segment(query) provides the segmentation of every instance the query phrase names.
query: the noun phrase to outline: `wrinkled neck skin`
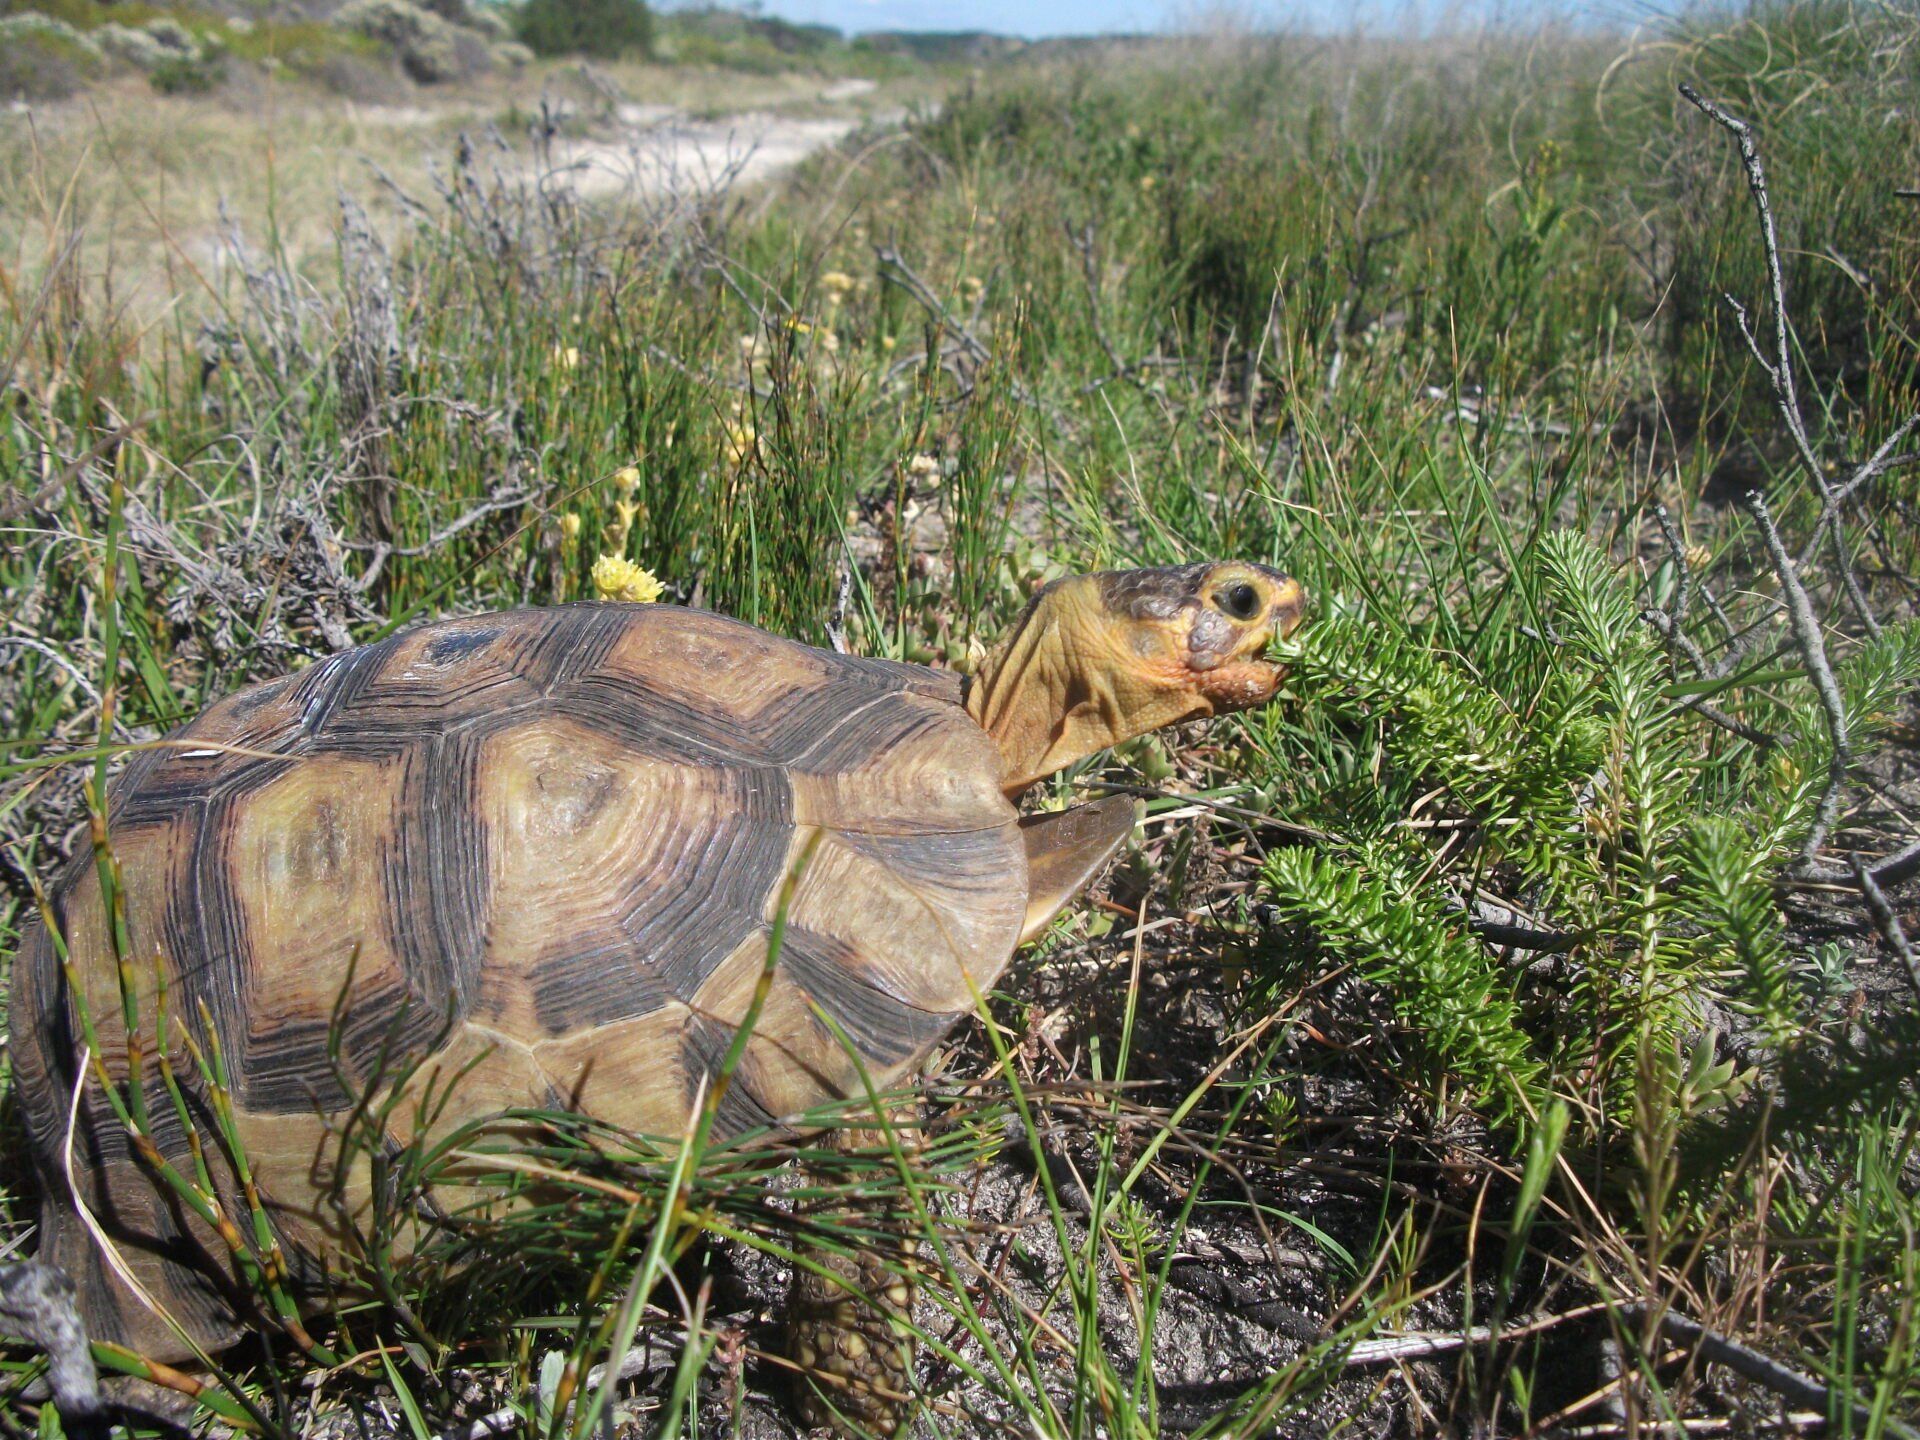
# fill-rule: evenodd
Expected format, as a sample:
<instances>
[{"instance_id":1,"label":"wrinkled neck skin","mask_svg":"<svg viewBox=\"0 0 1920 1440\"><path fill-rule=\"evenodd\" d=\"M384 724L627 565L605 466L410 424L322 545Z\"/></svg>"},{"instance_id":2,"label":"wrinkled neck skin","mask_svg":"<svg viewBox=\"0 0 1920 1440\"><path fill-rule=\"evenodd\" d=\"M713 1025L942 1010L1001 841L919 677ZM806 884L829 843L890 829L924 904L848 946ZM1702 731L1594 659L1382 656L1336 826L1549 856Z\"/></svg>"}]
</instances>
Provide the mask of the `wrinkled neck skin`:
<instances>
[{"instance_id":1,"label":"wrinkled neck skin","mask_svg":"<svg viewBox=\"0 0 1920 1440\"><path fill-rule=\"evenodd\" d=\"M1007 639L988 658L967 688L967 711L997 743L1003 758L1003 790L1013 798L1036 781L1103 749L1167 725L1212 714L1214 706L1187 683L1187 677L1166 662L1135 652L1130 631L1108 618L1091 577L1073 577L1046 590L1030 606Z\"/></svg>"}]
</instances>

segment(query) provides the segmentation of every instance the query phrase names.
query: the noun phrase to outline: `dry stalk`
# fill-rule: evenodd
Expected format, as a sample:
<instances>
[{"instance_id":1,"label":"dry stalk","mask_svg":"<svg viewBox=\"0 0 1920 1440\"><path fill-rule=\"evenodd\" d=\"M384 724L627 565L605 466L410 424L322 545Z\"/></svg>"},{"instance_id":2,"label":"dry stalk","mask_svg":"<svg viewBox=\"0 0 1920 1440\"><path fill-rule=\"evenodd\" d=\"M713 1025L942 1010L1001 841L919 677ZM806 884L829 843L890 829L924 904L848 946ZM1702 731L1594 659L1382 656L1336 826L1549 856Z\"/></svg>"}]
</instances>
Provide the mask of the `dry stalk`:
<instances>
[{"instance_id":1,"label":"dry stalk","mask_svg":"<svg viewBox=\"0 0 1920 1440\"><path fill-rule=\"evenodd\" d=\"M1758 527L1780 586L1797 650L1823 709L1832 751L1828 779L1795 869L1796 875L1841 878L1816 863L1831 834L1853 759L1852 738L1845 704L1828 655L1821 624L1801 574L1822 542L1831 544L1839 579L1865 633L1874 637L1881 629L1847 548L1842 508L1859 505L1861 492L1870 482L1915 458L1901 448L1920 426L1920 411L1910 415L1837 486L1829 478L1812 445L1802 415L1793 366L1792 347L1777 229L1763 164L1751 125L1682 83L1682 96L1735 139L1761 233L1772 308L1770 349L1761 344L1745 307L1731 295L1724 297L1752 357L1766 376L1798 461L1821 497L1823 508L1799 557L1790 555L1761 493L1752 490L1743 501ZM1878 888L1879 874L1855 861L1853 868L1863 896L1883 936L1913 971L1913 961L1896 919L1891 929L1880 916L1893 916ZM1684 613L1686 581L1683 573L1680 591L1661 631L1675 645L1675 614ZM1670 545L1675 540L1663 514Z\"/></svg>"},{"instance_id":2,"label":"dry stalk","mask_svg":"<svg viewBox=\"0 0 1920 1440\"><path fill-rule=\"evenodd\" d=\"M1688 101L1732 135L1736 141L1761 230L1773 312L1772 355L1764 351L1751 326L1747 308L1731 294L1723 297L1753 358L1766 376L1800 462L1824 501L1823 524L1816 529L1816 542L1822 533L1831 533L1837 569L1858 617L1869 634L1878 635L1880 627L1855 572L1838 517L1839 501L1809 438L1800 408L1792 361L1792 344L1786 308L1784 275L1779 253L1778 234L1761 159L1750 124L1733 116L1683 82L1679 90Z\"/></svg>"},{"instance_id":3,"label":"dry stalk","mask_svg":"<svg viewBox=\"0 0 1920 1440\"><path fill-rule=\"evenodd\" d=\"M1656 1327L1668 1341L1691 1349L1700 1359L1723 1366L1781 1396L1799 1408L1830 1415L1834 1397L1828 1386L1801 1372L1670 1309L1660 1311ZM1476 1346L1522 1339L1576 1320L1607 1314L1628 1322L1636 1320L1650 1308L1644 1303L1616 1305L1596 1301L1557 1314L1498 1328L1477 1326L1460 1333L1413 1333L1361 1341L1348 1352L1344 1363L1354 1366L1430 1358ZM1888 1416L1884 1431L1900 1440L1920 1440L1920 1431ZM1848 1408L1863 1431L1872 1424L1872 1410L1845 1397Z\"/></svg>"},{"instance_id":4,"label":"dry stalk","mask_svg":"<svg viewBox=\"0 0 1920 1440\"><path fill-rule=\"evenodd\" d=\"M1799 568L1786 549L1763 495L1757 489L1746 494L1744 503L1759 529L1780 584L1797 647L1825 714L1832 751L1827 786L1818 805L1815 818L1801 849L1801 865L1812 864L1825 843L1838 812L1842 792L1853 760L1850 730L1844 702L1827 654L1822 629L1808 593L1799 576Z\"/></svg>"}]
</instances>

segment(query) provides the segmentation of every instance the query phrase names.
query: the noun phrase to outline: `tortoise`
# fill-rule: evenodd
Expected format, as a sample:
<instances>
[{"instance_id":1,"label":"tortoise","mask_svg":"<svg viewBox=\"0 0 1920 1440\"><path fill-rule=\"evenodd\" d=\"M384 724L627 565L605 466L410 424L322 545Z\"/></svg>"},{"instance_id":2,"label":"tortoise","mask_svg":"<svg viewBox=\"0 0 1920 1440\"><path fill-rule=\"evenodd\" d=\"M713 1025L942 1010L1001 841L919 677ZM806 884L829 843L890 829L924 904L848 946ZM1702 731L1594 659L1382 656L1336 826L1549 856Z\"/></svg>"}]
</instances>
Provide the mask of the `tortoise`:
<instances>
[{"instance_id":1,"label":"tortoise","mask_svg":"<svg viewBox=\"0 0 1920 1440\"><path fill-rule=\"evenodd\" d=\"M145 1022L162 998L227 1070L233 1121L278 1241L299 1265L325 1267L371 1199L366 1156L328 1174L340 1116L402 1056L460 1075L438 1125L521 1107L566 1108L638 1134L679 1135L756 996L780 893L794 874L770 990L714 1119L717 1134L738 1133L901 1081L1114 853L1137 824L1137 801L1118 797L1023 818L1015 802L1037 780L1136 734L1269 701L1283 673L1264 653L1302 614L1300 584L1265 565L1225 562L1071 576L1043 588L974 675L817 650L709 612L664 605L584 604L469 616L420 626L227 696L127 765L108 791L111 852L117 857L152 1143L185 1172L189 1139L161 1087ZM81 856L46 906L56 931L30 926L12 972L11 1063L44 1194L38 1261L0 1272L0 1322L50 1347L76 1411L90 1403L73 1380L75 1326L164 1362L231 1345L251 1324L228 1248L166 1192L96 1084L80 1085L86 1041L71 985L80 991L108 1074L123 1087L132 1071L117 964L94 856ZM883 1316L801 1270L790 1305L789 1345L809 1368L841 1377L835 1404L872 1427L893 1428L910 1358ZM906 1297L867 1258L847 1274L867 1296ZM415 1140L419 1119L400 1106L386 1120L390 1144ZM92 1228L112 1239L119 1264L106 1263Z\"/></svg>"}]
</instances>

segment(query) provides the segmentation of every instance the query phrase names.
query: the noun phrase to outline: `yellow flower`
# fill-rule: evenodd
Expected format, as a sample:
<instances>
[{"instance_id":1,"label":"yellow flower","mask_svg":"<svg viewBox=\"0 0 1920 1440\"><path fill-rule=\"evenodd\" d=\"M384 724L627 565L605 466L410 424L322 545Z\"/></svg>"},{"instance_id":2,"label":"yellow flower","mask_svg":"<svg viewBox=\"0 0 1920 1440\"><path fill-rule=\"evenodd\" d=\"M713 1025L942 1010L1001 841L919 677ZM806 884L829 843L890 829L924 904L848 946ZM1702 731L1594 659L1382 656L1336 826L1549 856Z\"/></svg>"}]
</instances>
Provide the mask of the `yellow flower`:
<instances>
[{"instance_id":1,"label":"yellow flower","mask_svg":"<svg viewBox=\"0 0 1920 1440\"><path fill-rule=\"evenodd\" d=\"M560 515L558 523L561 537L564 543L572 543L578 538L582 525L581 517L577 512L569 511Z\"/></svg>"},{"instance_id":2,"label":"yellow flower","mask_svg":"<svg viewBox=\"0 0 1920 1440\"><path fill-rule=\"evenodd\" d=\"M897 337L893 335L886 335L880 338L880 343L882 350L890 352L895 349L898 343Z\"/></svg>"},{"instance_id":3,"label":"yellow flower","mask_svg":"<svg viewBox=\"0 0 1920 1440\"><path fill-rule=\"evenodd\" d=\"M819 284L829 303L838 304L848 292L855 289L856 281L847 273L835 270L826 272L820 276Z\"/></svg>"},{"instance_id":4,"label":"yellow flower","mask_svg":"<svg viewBox=\"0 0 1920 1440\"><path fill-rule=\"evenodd\" d=\"M617 555L603 554L594 563L591 573L591 582L597 596L603 600L633 603L654 603L665 593L663 583L646 569Z\"/></svg>"},{"instance_id":5,"label":"yellow flower","mask_svg":"<svg viewBox=\"0 0 1920 1440\"><path fill-rule=\"evenodd\" d=\"M1149 192L1157 186L1158 177L1153 174L1147 174L1142 176L1139 182L1139 188L1144 192Z\"/></svg>"},{"instance_id":6,"label":"yellow flower","mask_svg":"<svg viewBox=\"0 0 1920 1440\"><path fill-rule=\"evenodd\" d=\"M638 488L641 477L637 467L629 465L617 470L611 478L613 486L621 496L630 498Z\"/></svg>"},{"instance_id":7,"label":"yellow flower","mask_svg":"<svg viewBox=\"0 0 1920 1440\"><path fill-rule=\"evenodd\" d=\"M556 346L553 351L553 360L557 368L565 370L572 370L578 366L580 355L578 348L573 346Z\"/></svg>"}]
</instances>

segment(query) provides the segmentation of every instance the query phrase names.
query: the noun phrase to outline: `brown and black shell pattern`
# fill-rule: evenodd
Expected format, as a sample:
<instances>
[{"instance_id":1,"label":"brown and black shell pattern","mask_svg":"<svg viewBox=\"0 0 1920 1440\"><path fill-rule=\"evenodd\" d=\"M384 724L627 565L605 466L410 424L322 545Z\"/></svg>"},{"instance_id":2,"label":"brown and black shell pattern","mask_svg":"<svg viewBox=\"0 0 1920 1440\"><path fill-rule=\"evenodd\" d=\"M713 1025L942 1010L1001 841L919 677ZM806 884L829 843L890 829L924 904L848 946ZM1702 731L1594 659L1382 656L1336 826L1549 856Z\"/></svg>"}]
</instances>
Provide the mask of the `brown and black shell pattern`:
<instances>
[{"instance_id":1,"label":"brown and black shell pattern","mask_svg":"<svg viewBox=\"0 0 1920 1440\"><path fill-rule=\"evenodd\" d=\"M225 1056L241 1139L282 1233L312 1264L343 1243L340 1215L365 1203L366 1164L342 1179L329 1173L327 1124L404 1059L429 1057L417 1076L460 1077L439 1127L517 1107L570 1108L636 1132L676 1136L728 1048L762 974L783 881L813 845L793 892L773 985L716 1121L724 1135L861 1091L857 1067L811 1006L833 1017L879 1084L903 1074L999 975L1017 943L1026 904L1027 860L992 741L964 713L956 675L815 650L709 613L664 606L583 605L454 619L411 631L230 696L132 762L111 789L111 844L121 872L141 1016L151 1018L164 971L169 1010ZM123 1131L91 1086L79 1103L73 1167L81 1192L140 1277L208 1344L230 1340L235 1317L192 1253L209 1239L141 1174ZM55 949L36 925L15 966L11 1031L17 1082L50 1196L65 1193L63 1150L82 1039ZM75 864L53 903L110 1074L129 1072L119 986L91 858ZM48 1202L50 1254L75 1273L99 1337L179 1350L108 1277L66 1205ZM146 1061L147 1089L162 1151L185 1156L185 1138ZM386 1141L407 1143L415 1111L393 1108Z\"/></svg>"}]
</instances>

